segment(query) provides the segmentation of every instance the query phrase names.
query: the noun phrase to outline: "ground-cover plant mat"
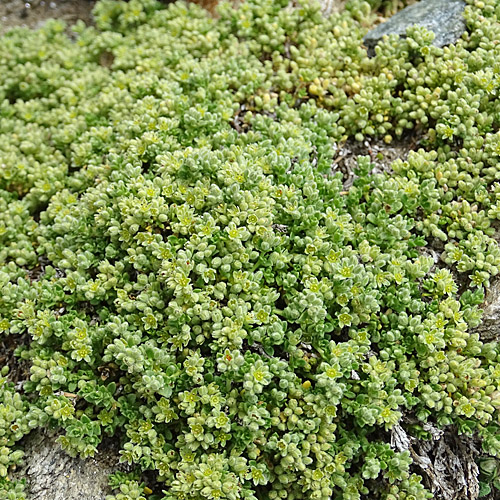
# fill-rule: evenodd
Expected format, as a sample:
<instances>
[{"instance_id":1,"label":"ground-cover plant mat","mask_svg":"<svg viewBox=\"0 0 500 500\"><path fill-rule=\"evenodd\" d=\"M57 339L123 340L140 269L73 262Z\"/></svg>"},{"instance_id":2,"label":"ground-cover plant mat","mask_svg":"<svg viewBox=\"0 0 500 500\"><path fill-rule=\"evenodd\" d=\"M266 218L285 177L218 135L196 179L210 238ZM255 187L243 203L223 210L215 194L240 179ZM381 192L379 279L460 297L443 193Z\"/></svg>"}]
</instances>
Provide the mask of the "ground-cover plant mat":
<instances>
[{"instance_id":1,"label":"ground-cover plant mat","mask_svg":"<svg viewBox=\"0 0 500 500\"><path fill-rule=\"evenodd\" d=\"M96 27L74 26L74 37L66 36L62 22L51 21L39 31L15 29L0 39L0 336L11 356L2 371L0 392L0 498L24 499L22 482L10 481L12 468L22 460L21 439L41 425L60 430L59 442L70 454L92 457L107 434L121 440L121 457L134 471L112 476L117 499L343 499L422 499L432 497L413 468L410 452L391 448L391 431L397 428L425 440L427 423L479 438L487 465L482 472L481 494L495 488L500 441L500 350L496 341L484 342L472 331L480 322L483 295L499 270L500 248L495 238L500 209L500 23L500 5L494 0L470 2L464 13L468 29L455 45L436 49L430 32L413 27L406 38L381 41L373 58L368 58L361 39L376 18L369 3L352 0L343 12L324 19L315 3L250 0L237 7L222 2L214 18L197 6L133 0L127 3L104 0L95 6ZM421 136L422 148L393 163L390 172L374 173L368 157L361 157L352 186L335 167L334 154L341 141L378 137L389 143L408 132ZM139 479L145 471L157 481L153 491Z\"/></svg>"}]
</instances>

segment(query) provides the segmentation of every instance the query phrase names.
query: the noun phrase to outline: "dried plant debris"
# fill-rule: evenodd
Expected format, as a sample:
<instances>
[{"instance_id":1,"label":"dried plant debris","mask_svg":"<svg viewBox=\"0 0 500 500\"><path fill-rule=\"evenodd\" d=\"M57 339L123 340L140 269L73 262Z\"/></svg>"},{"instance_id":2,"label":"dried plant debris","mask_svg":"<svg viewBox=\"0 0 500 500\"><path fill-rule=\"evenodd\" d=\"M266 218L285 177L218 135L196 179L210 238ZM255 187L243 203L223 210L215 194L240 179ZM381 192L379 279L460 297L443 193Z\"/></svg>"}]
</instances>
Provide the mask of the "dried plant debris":
<instances>
[{"instance_id":1,"label":"dried plant debris","mask_svg":"<svg viewBox=\"0 0 500 500\"><path fill-rule=\"evenodd\" d=\"M423 477L428 489L438 498L445 500L476 500L479 496L479 469L476 462L481 454L480 445L478 440L466 435L459 435L456 428L452 427L443 430L430 423L426 423L422 427L423 431L429 434L429 439L418 439L408 434L401 425L395 425L391 431L391 445L399 451L410 451L414 466Z\"/></svg>"},{"instance_id":2,"label":"dried plant debris","mask_svg":"<svg viewBox=\"0 0 500 500\"><path fill-rule=\"evenodd\" d=\"M409 152L418 149L420 144L421 138L408 135L393 141L389 146L382 140L367 139L362 141L349 140L335 144L333 147L334 152L331 173L341 172L344 180L344 188L347 189L352 186L355 176L354 172L358 167L358 160L359 156L368 156L372 165L371 175L384 172L391 173L391 163L397 159L407 160Z\"/></svg>"}]
</instances>

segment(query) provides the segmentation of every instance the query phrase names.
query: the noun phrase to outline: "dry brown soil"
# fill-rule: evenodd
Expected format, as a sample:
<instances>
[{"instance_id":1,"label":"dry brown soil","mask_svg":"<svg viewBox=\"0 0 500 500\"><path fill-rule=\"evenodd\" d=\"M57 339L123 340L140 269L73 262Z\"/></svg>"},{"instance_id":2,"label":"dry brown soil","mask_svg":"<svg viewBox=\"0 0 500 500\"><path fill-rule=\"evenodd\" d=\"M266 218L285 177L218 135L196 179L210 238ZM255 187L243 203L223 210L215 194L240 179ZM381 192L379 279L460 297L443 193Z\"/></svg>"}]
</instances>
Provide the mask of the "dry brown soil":
<instances>
[{"instance_id":1,"label":"dry brown soil","mask_svg":"<svg viewBox=\"0 0 500 500\"><path fill-rule=\"evenodd\" d=\"M0 35L12 28L20 26L32 28L36 29L41 27L46 20L52 18L62 19L70 26L80 19L88 24L92 23L92 18L91 11L97 0L0 0ZM212 12L215 7L218 0L188 0L203 6ZM345 0L327 0L328 4ZM160 0L166 3L173 0Z\"/></svg>"},{"instance_id":2,"label":"dry brown soil","mask_svg":"<svg viewBox=\"0 0 500 500\"><path fill-rule=\"evenodd\" d=\"M70 26L80 19L87 23L91 23L91 10L95 4L95 0L0 0L0 34L4 33L14 27L22 26L33 28L40 28L47 19L54 18L62 19Z\"/></svg>"}]
</instances>

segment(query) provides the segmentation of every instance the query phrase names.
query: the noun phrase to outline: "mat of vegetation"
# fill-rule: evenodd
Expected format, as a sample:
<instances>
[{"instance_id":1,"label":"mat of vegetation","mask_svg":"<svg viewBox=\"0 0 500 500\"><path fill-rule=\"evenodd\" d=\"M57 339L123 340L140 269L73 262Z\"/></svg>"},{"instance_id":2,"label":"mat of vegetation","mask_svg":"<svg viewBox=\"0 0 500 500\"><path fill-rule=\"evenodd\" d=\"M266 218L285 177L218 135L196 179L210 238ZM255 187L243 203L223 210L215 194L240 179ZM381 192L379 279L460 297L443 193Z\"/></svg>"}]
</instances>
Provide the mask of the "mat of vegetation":
<instances>
[{"instance_id":1,"label":"mat of vegetation","mask_svg":"<svg viewBox=\"0 0 500 500\"><path fill-rule=\"evenodd\" d=\"M0 333L6 358L0 385L0 499L24 499L23 483L10 480L13 468L22 460L21 438L42 425L60 430L59 444L71 454L91 457L107 435L121 442L121 459L134 467L131 474L117 473L110 479L117 492L109 499L304 499L423 499L432 497L413 468L410 452L391 448L391 433L396 427L420 439L430 437L425 423L474 436L482 442L481 495L496 487L500 450L500 347L496 341L483 341L471 330L479 324L484 294L500 267L500 246L495 238L500 216L500 4L495 0L470 0L465 12L467 31L454 46L434 48L431 33L414 26L406 38L388 37L369 59L361 41L376 16L370 3L352 0L343 12L323 19L316 4L283 0L247 0L237 9L223 2L215 19L196 6L177 3L167 6L152 0L102 1L95 6L96 27L74 26L75 37L68 38L60 21L50 22L37 32L17 28L0 38ZM361 157L352 186L334 166L335 145L350 138L381 137L388 143L407 133L420 134L423 148L392 164L392 172L375 173L368 157ZM155 483L142 483L146 470Z\"/></svg>"}]
</instances>

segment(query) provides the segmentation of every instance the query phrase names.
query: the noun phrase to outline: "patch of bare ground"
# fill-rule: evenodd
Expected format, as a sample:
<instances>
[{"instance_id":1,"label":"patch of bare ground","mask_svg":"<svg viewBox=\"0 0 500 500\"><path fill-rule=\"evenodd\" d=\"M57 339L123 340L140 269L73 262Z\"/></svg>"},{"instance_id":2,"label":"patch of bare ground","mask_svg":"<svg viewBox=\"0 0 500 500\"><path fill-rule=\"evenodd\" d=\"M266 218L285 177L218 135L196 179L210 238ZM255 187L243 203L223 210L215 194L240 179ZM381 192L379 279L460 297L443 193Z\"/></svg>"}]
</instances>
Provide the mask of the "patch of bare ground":
<instances>
[{"instance_id":1,"label":"patch of bare ground","mask_svg":"<svg viewBox=\"0 0 500 500\"><path fill-rule=\"evenodd\" d=\"M69 25L75 24L78 20L82 20L87 24L91 24L92 19L91 10L95 4L95 0L0 0L0 35L15 27L26 27L34 29L40 28L48 19L53 18L61 19Z\"/></svg>"},{"instance_id":2,"label":"patch of bare ground","mask_svg":"<svg viewBox=\"0 0 500 500\"><path fill-rule=\"evenodd\" d=\"M347 190L352 186L355 176L354 172L357 167L357 160L358 156L369 156L371 161L374 166L372 173L391 172L391 164L397 159L406 160L410 152L419 148L421 138L414 136L405 136L394 141L389 145L380 139L372 139L359 142L352 139L337 145L332 167L332 173L342 172L344 179L344 188Z\"/></svg>"},{"instance_id":3,"label":"patch of bare ground","mask_svg":"<svg viewBox=\"0 0 500 500\"><path fill-rule=\"evenodd\" d=\"M82 19L87 24L92 24L92 16L91 11L97 0L0 0L0 35L15 27L26 27L38 29L50 18L62 19L70 26ZM375 24L383 22L385 18L409 4L414 3L415 0L393 0L393 4L384 4L384 10ZM320 0L322 11L324 15L341 12L344 8L347 0ZM213 14L219 0L188 0L205 8ZM172 0L159 0L169 4Z\"/></svg>"}]
</instances>

